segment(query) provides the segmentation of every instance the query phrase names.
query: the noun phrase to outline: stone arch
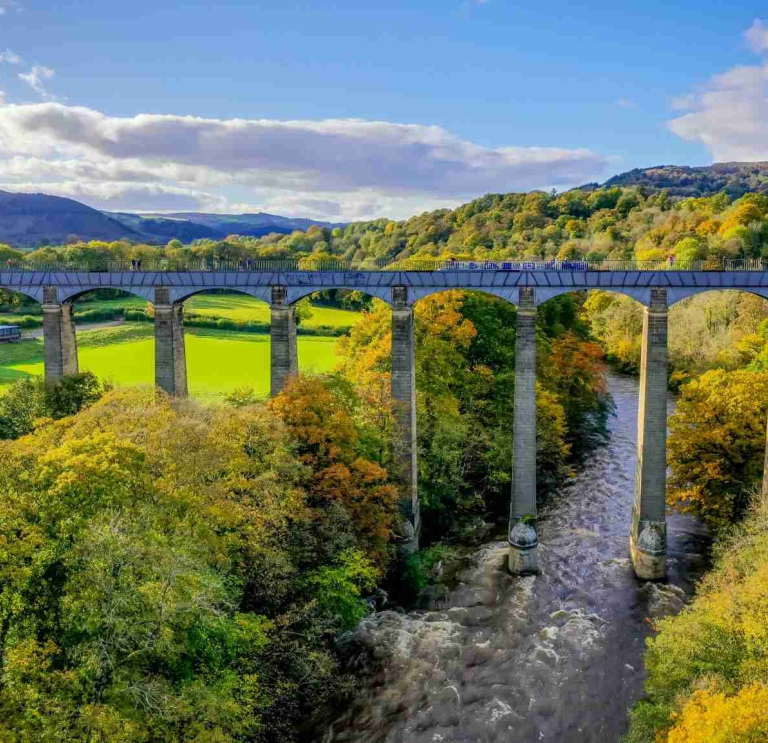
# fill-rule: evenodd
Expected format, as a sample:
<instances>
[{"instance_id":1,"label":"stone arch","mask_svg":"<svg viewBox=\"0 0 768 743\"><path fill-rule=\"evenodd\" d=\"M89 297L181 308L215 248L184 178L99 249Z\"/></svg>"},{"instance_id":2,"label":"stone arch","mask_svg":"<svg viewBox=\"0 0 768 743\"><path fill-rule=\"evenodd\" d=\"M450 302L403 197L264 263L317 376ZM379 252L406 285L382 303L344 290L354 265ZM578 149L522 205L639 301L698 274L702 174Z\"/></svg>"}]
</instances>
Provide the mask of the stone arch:
<instances>
[{"instance_id":1,"label":"stone arch","mask_svg":"<svg viewBox=\"0 0 768 743\"><path fill-rule=\"evenodd\" d=\"M310 289L307 287L286 287L286 299L288 306L294 306L303 299L311 299L325 292L334 291L343 291L356 292L370 299L380 299L391 308L392 304L392 287L385 287L377 288L345 286L331 285L333 286L315 286ZM357 310L327 305L331 309L338 309L342 311L356 312ZM314 306L319 308L325 305L321 302Z\"/></svg>"},{"instance_id":2,"label":"stone arch","mask_svg":"<svg viewBox=\"0 0 768 743\"><path fill-rule=\"evenodd\" d=\"M425 287L413 288L409 287L409 304L412 305L420 300L432 295L443 292L456 290L468 292L474 292L486 294L502 299L515 306L519 305L519 293L520 287L469 286L467 287L455 286L440 286L438 287Z\"/></svg>"},{"instance_id":3,"label":"stone arch","mask_svg":"<svg viewBox=\"0 0 768 743\"><path fill-rule=\"evenodd\" d=\"M72 304L77 301L80 297L98 290L119 290L145 300L154 304L154 287L134 287L119 285L112 286L106 285L103 286L93 286L85 288L81 286L75 287L58 286L59 294L59 302Z\"/></svg>"},{"instance_id":4,"label":"stone arch","mask_svg":"<svg viewBox=\"0 0 768 743\"><path fill-rule=\"evenodd\" d=\"M560 287L535 287L535 294L536 304L540 305L553 298L567 293L580 292L600 291L624 295L633 299L642 305L649 307L650 303L651 287L596 286L564 286ZM668 293L672 290L668 289Z\"/></svg>"},{"instance_id":5,"label":"stone arch","mask_svg":"<svg viewBox=\"0 0 768 743\"><path fill-rule=\"evenodd\" d=\"M182 287L168 286L173 304L180 304L196 295L200 294L223 291L250 296L255 299L263 301L269 304L271 300L271 287L267 286L256 286L252 287L242 286L180 286Z\"/></svg>"},{"instance_id":6,"label":"stone arch","mask_svg":"<svg viewBox=\"0 0 768 743\"><path fill-rule=\"evenodd\" d=\"M752 294L768 300L768 287L732 286L708 286L706 287L689 287L671 288L667 289L668 305L669 307L681 301L696 295L708 292L719 292L732 291Z\"/></svg>"},{"instance_id":7,"label":"stone arch","mask_svg":"<svg viewBox=\"0 0 768 743\"><path fill-rule=\"evenodd\" d=\"M633 288L627 289L616 286L596 286L592 287L582 286L574 287L560 287L550 289L546 287L540 288L536 288L536 305L540 306L552 299L565 294L576 293L588 294L595 291L611 294L625 296L632 299L640 305L648 307L650 303L650 287L634 289Z\"/></svg>"},{"instance_id":8,"label":"stone arch","mask_svg":"<svg viewBox=\"0 0 768 743\"><path fill-rule=\"evenodd\" d=\"M43 290L42 286L23 286L0 283L0 289L25 296L41 304L43 300Z\"/></svg>"},{"instance_id":9,"label":"stone arch","mask_svg":"<svg viewBox=\"0 0 768 743\"><path fill-rule=\"evenodd\" d=\"M338 284L333 285L305 286L287 286L287 299L289 304L294 304L303 298L319 292L333 289L338 290L358 291L362 293L382 300L391 306L392 302L392 286L358 286Z\"/></svg>"}]
</instances>

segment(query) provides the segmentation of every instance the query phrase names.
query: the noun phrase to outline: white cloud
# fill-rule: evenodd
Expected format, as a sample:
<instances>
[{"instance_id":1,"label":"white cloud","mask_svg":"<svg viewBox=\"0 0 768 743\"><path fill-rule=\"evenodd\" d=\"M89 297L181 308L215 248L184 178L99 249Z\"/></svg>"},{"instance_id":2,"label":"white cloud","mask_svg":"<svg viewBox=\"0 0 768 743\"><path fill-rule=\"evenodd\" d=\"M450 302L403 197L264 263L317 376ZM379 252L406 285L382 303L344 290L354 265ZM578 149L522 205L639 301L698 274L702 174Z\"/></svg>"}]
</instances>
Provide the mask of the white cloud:
<instances>
[{"instance_id":1,"label":"white cloud","mask_svg":"<svg viewBox=\"0 0 768 743\"><path fill-rule=\"evenodd\" d=\"M200 209L222 211L227 202L217 197L187 189L157 184L128 183L112 182L107 183L65 180L65 181L18 182L0 183L0 189L10 191L27 193L36 192L72 198L100 209L112 211L179 211Z\"/></svg>"},{"instance_id":2,"label":"white cloud","mask_svg":"<svg viewBox=\"0 0 768 743\"><path fill-rule=\"evenodd\" d=\"M8 49L0 53L0 63L6 63L18 65L23 61L21 57L15 53Z\"/></svg>"},{"instance_id":3,"label":"white cloud","mask_svg":"<svg viewBox=\"0 0 768 743\"><path fill-rule=\"evenodd\" d=\"M31 68L30 73L19 73L18 77L22 80L27 83L38 93L44 98L48 99L52 98L45 86L45 81L52 79L55 75L54 70L44 66L36 65Z\"/></svg>"},{"instance_id":4,"label":"white cloud","mask_svg":"<svg viewBox=\"0 0 768 743\"><path fill-rule=\"evenodd\" d=\"M713 77L700 92L693 94L687 101L689 112L669 122L671 130L684 139L701 143L709 150L715 161L753 161L768 160L768 63L757 66L742 66Z\"/></svg>"},{"instance_id":5,"label":"white cloud","mask_svg":"<svg viewBox=\"0 0 768 743\"><path fill-rule=\"evenodd\" d=\"M7 11L6 7L0 6L0 16L5 14Z\"/></svg>"},{"instance_id":6,"label":"white cloud","mask_svg":"<svg viewBox=\"0 0 768 743\"><path fill-rule=\"evenodd\" d=\"M636 107L636 103L633 99L629 98L618 98L616 103L620 108L627 109L633 109Z\"/></svg>"},{"instance_id":7,"label":"white cloud","mask_svg":"<svg viewBox=\"0 0 768 743\"><path fill-rule=\"evenodd\" d=\"M764 161L768 159L768 61L761 64L738 66L714 76L696 91L679 97L672 101L673 108L688 112L668 122L669 128L681 138L704 145L716 161ZM768 50L768 25L757 19L745 35L756 52Z\"/></svg>"},{"instance_id":8,"label":"white cloud","mask_svg":"<svg viewBox=\"0 0 768 743\"><path fill-rule=\"evenodd\" d=\"M597 178L608 161L590 150L536 147L484 147L460 138L441 127L362 120L297 121L222 119L144 114L126 118L111 117L92 109L49 102L29 105L7 105L0 109L0 171L8 182L60 184L58 188L95 205L127 209L177 209L192 207L167 205L173 199L195 199L212 210L223 211L235 204L256 204L261 209L337 219L349 219L378 216L407 216L420 210L452 206L487 192L573 186Z\"/></svg>"},{"instance_id":9,"label":"white cloud","mask_svg":"<svg viewBox=\"0 0 768 743\"><path fill-rule=\"evenodd\" d=\"M768 21L763 21L759 19L755 19L751 27L745 33L745 37L749 45L756 53L760 54L768 50Z\"/></svg>"}]
</instances>

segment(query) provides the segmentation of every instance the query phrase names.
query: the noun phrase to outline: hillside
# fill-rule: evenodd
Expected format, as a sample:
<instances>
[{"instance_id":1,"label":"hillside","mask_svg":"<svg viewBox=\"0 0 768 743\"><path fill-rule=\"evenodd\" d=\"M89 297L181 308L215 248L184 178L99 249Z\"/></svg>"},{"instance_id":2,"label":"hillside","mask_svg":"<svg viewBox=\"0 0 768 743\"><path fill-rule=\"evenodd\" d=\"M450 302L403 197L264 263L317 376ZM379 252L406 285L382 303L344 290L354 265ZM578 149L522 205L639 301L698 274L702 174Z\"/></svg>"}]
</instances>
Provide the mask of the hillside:
<instances>
[{"instance_id":1,"label":"hillside","mask_svg":"<svg viewBox=\"0 0 768 743\"><path fill-rule=\"evenodd\" d=\"M723 192L710 196L686 199L670 196L666 189L613 186L590 189L575 189L561 194L536 191L525 193L489 194L452 210L437 210L397 222L385 219L354 223L332 230L313 229L285 236L273 235L261 238L237 237L228 241L228 257L248 256L275 259L331 258L357 262L444 259L516 260L540 258L603 260L665 260L671 256L681 259L768 257L768 194L751 193L736 199ZM195 255L205 248L212 255L222 255L220 245L196 246Z\"/></svg>"},{"instance_id":2,"label":"hillside","mask_svg":"<svg viewBox=\"0 0 768 743\"><path fill-rule=\"evenodd\" d=\"M305 231L314 225L322 227L333 227L342 225L304 218L291 218L262 212L236 215L189 212L164 215L169 218L188 221L194 224L202 225L219 232L224 236L231 234L238 234L252 236L261 236L272 233L279 233L288 234L296 230Z\"/></svg>"},{"instance_id":3,"label":"hillside","mask_svg":"<svg viewBox=\"0 0 768 743\"><path fill-rule=\"evenodd\" d=\"M226 236L222 232L188 220L170 217L166 215L157 215L149 214L145 215L118 212L105 214L138 234L143 236L143 240L152 243L165 243L172 239L178 239L185 243L198 239L211 239L218 240Z\"/></svg>"},{"instance_id":4,"label":"hillside","mask_svg":"<svg viewBox=\"0 0 768 743\"><path fill-rule=\"evenodd\" d=\"M314 225L334 228L334 224L302 218L291 218L264 213L242 214L237 215L184 212L185 213L153 214L107 213L107 216L144 235L147 242L162 243L175 238L187 243L197 239L206 239L221 240L233 234L255 237L259 237L274 233L281 234L289 234L297 230L305 230Z\"/></svg>"},{"instance_id":5,"label":"hillside","mask_svg":"<svg viewBox=\"0 0 768 743\"><path fill-rule=\"evenodd\" d=\"M187 243L197 239L221 240L231 234L260 237L271 233L288 234L296 230L305 230L314 225L329 227L337 226L329 223L300 218L291 218L263 213L232 215L207 214L194 212L165 215L102 212L72 199L42 194L29 194L0 191L0 242L22 248L61 244L78 240L123 240L161 244L175 238Z\"/></svg>"},{"instance_id":6,"label":"hillside","mask_svg":"<svg viewBox=\"0 0 768 743\"><path fill-rule=\"evenodd\" d=\"M728 163L716 163L710 166L694 167L669 165L640 169L635 169L610 178L604 185L625 187L640 186L655 190L668 189L670 196L691 197L708 196L724 191L736 199L748 192L757 192L768 193L768 162L752 162L748 163L730 162Z\"/></svg>"},{"instance_id":7,"label":"hillside","mask_svg":"<svg viewBox=\"0 0 768 743\"><path fill-rule=\"evenodd\" d=\"M0 191L0 242L22 247L32 247L43 244L63 243L73 238L85 240L91 239L112 240L122 239L137 240L141 238L140 234L97 210L71 199L39 194L23 194Z\"/></svg>"}]
</instances>

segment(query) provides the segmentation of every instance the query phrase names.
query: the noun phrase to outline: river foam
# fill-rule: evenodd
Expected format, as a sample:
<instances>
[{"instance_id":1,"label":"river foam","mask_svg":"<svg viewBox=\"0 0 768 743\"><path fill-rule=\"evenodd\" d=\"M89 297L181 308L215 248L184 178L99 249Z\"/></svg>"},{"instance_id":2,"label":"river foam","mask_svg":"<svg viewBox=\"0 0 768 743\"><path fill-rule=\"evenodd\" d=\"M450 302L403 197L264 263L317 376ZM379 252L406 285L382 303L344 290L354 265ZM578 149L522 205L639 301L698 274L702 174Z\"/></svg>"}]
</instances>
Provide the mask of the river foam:
<instances>
[{"instance_id":1,"label":"river foam","mask_svg":"<svg viewBox=\"0 0 768 743\"><path fill-rule=\"evenodd\" d=\"M507 543L494 541L479 548L469 559L455 587L424 610L401 613L382 610L362 620L349 642L371 657L377 670L369 674L359 697L315 738L325 743L531 743L542 740L557 743L617 743L626 730L626 709L642 695L644 643L651 631L650 620L679 611L704 565L705 535L693 519L676 516L669 518L669 583L644 586L635 579L628 556L629 525L633 495L638 385L633 379L611 376L608 384L616 404L609 443L592 456L581 473L542 509L540 516L540 575L513 579L505 569Z\"/></svg>"}]
</instances>

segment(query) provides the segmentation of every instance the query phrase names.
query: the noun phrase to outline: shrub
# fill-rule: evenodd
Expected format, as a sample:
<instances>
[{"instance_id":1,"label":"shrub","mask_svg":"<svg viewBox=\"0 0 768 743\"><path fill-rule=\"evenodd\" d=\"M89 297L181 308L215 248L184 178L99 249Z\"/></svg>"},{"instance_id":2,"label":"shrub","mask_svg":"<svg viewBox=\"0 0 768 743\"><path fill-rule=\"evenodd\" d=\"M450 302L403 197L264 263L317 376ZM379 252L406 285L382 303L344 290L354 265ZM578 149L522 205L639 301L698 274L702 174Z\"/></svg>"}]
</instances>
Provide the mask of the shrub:
<instances>
[{"instance_id":1,"label":"shrub","mask_svg":"<svg viewBox=\"0 0 768 743\"><path fill-rule=\"evenodd\" d=\"M80 312L75 313L74 318L77 323L92 323L113 321L124 317L125 312L124 308L114 307L102 308L90 309Z\"/></svg>"},{"instance_id":2,"label":"shrub","mask_svg":"<svg viewBox=\"0 0 768 743\"><path fill-rule=\"evenodd\" d=\"M66 377L51 387L46 387L44 380L38 377L23 379L13 384L4 396L0 396L0 439L16 439L32 432L38 419L52 418L57 419L73 415L97 401L108 388L100 383L96 376L89 371L79 374Z\"/></svg>"},{"instance_id":3,"label":"shrub","mask_svg":"<svg viewBox=\"0 0 768 743\"><path fill-rule=\"evenodd\" d=\"M305 582L315 596L320 609L338 623L340 629L351 629L366 615L368 608L362 597L363 592L371 592L375 587L380 573L359 549L349 549L339 554L336 565L325 566L309 574Z\"/></svg>"},{"instance_id":4,"label":"shrub","mask_svg":"<svg viewBox=\"0 0 768 743\"><path fill-rule=\"evenodd\" d=\"M84 372L74 375L66 376L46 391L45 402L48 413L52 418L56 419L74 415L87 406L91 405L99 399L109 387L101 384L97 377L91 372Z\"/></svg>"},{"instance_id":5,"label":"shrub","mask_svg":"<svg viewBox=\"0 0 768 743\"><path fill-rule=\"evenodd\" d=\"M439 542L430 547L407 557L403 562L402 584L407 594L414 597L436 578L436 567L446 560L455 557L456 549Z\"/></svg>"}]
</instances>

